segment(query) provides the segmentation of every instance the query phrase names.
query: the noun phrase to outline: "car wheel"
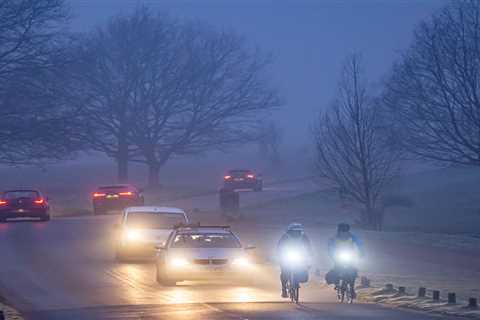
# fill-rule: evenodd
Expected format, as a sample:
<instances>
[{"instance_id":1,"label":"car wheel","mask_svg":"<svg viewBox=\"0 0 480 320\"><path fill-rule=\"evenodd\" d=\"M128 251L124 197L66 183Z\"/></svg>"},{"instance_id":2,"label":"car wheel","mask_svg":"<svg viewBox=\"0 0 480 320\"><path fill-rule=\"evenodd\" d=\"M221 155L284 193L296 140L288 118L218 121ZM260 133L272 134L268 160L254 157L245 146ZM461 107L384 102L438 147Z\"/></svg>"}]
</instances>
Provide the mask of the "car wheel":
<instances>
[{"instance_id":1,"label":"car wheel","mask_svg":"<svg viewBox=\"0 0 480 320\"><path fill-rule=\"evenodd\" d=\"M105 214L105 212L99 208L95 207L94 208L94 215L98 215Z\"/></svg>"},{"instance_id":2,"label":"car wheel","mask_svg":"<svg viewBox=\"0 0 480 320\"><path fill-rule=\"evenodd\" d=\"M0 218L0 223L7 223L7 219L5 218Z\"/></svg>"},{"instance_id":3,"label":"car wheel","mask_svg":"<svg viewBox=\"0 0 480 320\"><path fill-rule=\"evenodd\" d=\"M158 262L157 264L156 273L156 278L157 282L163 286L174 286L176 285L176 281L169 278L168 277L165 273L165 272L161 270L162 269L158 266Z\"/></svg>"},{"instance_id":4,"label":"car wheel","mask_svg":"<svg viewBox=\"0 0 480 320\"><path fill-rule=\"evenodd\" d=\"M117 249L116 253L115 254L115 260L118 262L126 262L127 260L127 259L126 255L119 250Z\"/></svg>"},{"instance_id":5,"label":"car wheel","mask_svg":"<svg viewBox=\"0 0 480 320\"><path fill-rule=\"evenodd\" d=\"M45 222L50 221L50 215L46 215L42 217L41 216L40 221L41 221Z\"/></svg>"}]
</instances>

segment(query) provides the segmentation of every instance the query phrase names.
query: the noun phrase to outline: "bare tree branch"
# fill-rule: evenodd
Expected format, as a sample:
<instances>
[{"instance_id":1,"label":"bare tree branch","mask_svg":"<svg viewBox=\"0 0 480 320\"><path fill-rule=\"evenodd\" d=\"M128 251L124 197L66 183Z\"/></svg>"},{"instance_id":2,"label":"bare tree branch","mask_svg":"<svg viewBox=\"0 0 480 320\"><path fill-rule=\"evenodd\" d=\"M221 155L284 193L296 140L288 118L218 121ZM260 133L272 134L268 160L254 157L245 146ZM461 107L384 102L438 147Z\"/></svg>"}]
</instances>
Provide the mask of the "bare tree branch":
<instances>
[{"instance_id":1,"label":"bare tree branch","mask_svg":"<svg viewBox=\"0 0 480 320\"><path fill-rule=\"evenodd\" d=\"M414 42L401 61L394 66L392 73L386 84L384 101L393 115L391 123L403 147L414 155L424 159L447 164L480 165L480 102L479 98L480 60L480 1L475 0L454 1L429 20L422 23L416 30Z\"/></svg>"}]
</instances>

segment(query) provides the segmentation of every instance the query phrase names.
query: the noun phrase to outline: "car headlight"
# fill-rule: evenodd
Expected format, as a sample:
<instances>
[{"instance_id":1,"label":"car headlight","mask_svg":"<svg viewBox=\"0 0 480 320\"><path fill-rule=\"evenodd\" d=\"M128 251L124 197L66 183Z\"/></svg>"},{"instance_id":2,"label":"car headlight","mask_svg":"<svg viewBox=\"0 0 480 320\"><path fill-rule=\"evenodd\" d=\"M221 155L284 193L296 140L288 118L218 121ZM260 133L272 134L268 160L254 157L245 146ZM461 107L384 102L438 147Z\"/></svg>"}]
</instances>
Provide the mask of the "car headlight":
<instances>
[{"instance_id":1,"label":"car headlight","mask_svg":"<svg viewBox=\"0 0 480 320\"><path fill-rule=\"evenodd\" d=\"M185 258L177 257L170 259L170 265L173 267L184 267L188 265L189 263Z\"/></svg>"},{"instance_id":2,"label":"car headlight","mask_svg":"<svg viewBox=\"0 0 480 320\"><path fill-rule=\"evenodd\" d=\"M128 229L126 232L126 239L129 241L136 241L140 239L141 239L142 236L140 231L135 229Z\"/></svg>"},{"instance_id":3,"label":"car headlight","mask_svg":"<svg viewBox=\"0 0 480 320\"><path fill-rule=\"evenodd\" d=\"M232 263L233 265L241 267L245 267L250 265L250 261L245 257L239 257L235 259L234 259Z\"/></svg>"}]
</instances>

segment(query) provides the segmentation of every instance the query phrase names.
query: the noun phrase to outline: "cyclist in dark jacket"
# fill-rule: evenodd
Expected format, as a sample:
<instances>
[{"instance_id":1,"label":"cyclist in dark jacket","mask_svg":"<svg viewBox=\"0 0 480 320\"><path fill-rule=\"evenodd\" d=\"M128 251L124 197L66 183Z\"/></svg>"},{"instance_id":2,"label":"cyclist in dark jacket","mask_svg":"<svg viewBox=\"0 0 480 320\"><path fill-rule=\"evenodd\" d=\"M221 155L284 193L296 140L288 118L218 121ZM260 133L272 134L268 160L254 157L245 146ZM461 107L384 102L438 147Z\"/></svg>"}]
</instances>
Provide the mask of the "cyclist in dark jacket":
<instances>
[{"instance_id":1,"label":"cyclist in dark jacket","mask_svg":"<svg viewBox=\"0 0 480 320\"><path fill-rule=\"evenodd\" d=\"M344 250L347 250L351 252L355 253L356 256L361 257L364 255L364 251L363 244L359 238L350 232L350 225L344 223L340 223L337 228L337 232L336 236L329 240L328 247L328 252L330 257L335 263L334 268L328 272L326 277L327 283L334 283L337 287L340 281L341 267L337 263L337 254ZM358 273L357 267L354 266L349 269L354 282L357 277Z\"/></svg>"},{"instance_id":2,"label":"cyclist in dark jacket","mask_svg":"<svg viewBox=\"0 0 480 320\"><path fill-rule=\"evenodd\" d=\"M293 223L288 226L286 232L282 236L279 241L277 245L277 256L281 257L283 252L290 247L303 247L310 259L313 255L313 252L309 238L306 236L303 225L297 223ZM282 297L287 298L288 296L286 288L287 282L290 275L290 271L288 266L284 265L282 259L280 259L281 263L280 262L281 272L280 277L282 288Z\"/></svg>"}]
</instances>

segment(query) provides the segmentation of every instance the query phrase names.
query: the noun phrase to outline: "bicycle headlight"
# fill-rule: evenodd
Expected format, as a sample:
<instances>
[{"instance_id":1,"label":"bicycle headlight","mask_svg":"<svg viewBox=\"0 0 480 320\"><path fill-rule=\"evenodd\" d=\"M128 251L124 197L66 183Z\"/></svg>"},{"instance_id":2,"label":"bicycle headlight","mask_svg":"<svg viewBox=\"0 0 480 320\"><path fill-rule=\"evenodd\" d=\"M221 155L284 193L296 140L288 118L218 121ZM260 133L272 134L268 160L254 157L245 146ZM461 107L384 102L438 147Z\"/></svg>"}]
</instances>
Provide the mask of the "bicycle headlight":
<instances>
[{"instance_id":1,"label":"bicycle headlight","mask_svg":"<svg viewBox=\"0 0 480 320\"><path fill-rule=\"evenodd\" d=\"M349 251L340 251L336 256L336 260L340 263L345 264L349 264L354 262L355 258L353 252Z\"/></svg>"}]
</instances>

